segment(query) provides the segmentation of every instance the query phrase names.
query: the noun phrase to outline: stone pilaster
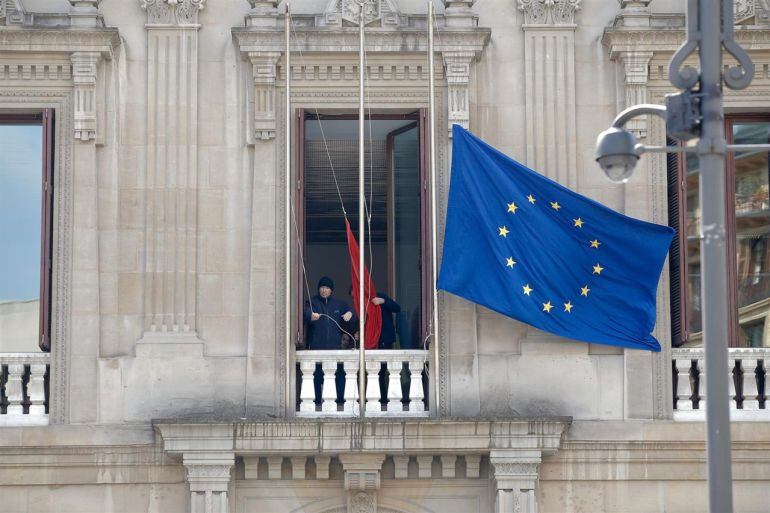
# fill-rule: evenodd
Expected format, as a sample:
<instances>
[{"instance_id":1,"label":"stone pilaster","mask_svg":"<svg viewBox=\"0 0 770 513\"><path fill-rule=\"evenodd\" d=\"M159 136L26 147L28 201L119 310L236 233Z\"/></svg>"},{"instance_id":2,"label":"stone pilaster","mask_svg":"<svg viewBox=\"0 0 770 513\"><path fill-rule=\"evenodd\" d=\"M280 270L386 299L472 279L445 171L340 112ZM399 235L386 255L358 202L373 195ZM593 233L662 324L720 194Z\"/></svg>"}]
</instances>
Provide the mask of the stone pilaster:
<instances>
[{"instance_id":1,"label":"stone pilaster","mask_svg":"<svg viewBox=\"0 0 770 513\"><path fill-rule=\"evenodd\" d=\"M524 16L525 90L527 148L526 161L528 166L568 187L574 188L577 184L576 109L576 98L574 50L575 14L580 7L580 0L519 0L518 5Z\"/></svg>"},{"instance_id":2,"label":"stone pilaster","mask_svg":"<svg viewBox=\"0 0 770 513\"><path fill-rule=\"evenodd\" d=\"M277 8L278 0L248 0L251 7L245 18L247 26L256 27L272 27L276 26L279 20L279 13Z\"/></svg>"},{"instance_id":3,"label":"stone pilaster","mask_svg":"<svg viewBox=\"0 0 770 513\"><path fill-rule=\"evenodd\" d=\"M475 0L444 0L445 11L444 15L447 27L475 27L477 19L472 10Z\"/></svg>"},{"instance_id":4,"label":"stone pilaster","mask_svg":"<svg viewBox=\"0 0 770 513\"><path fill-rule=\"evenodd\" d=\"M448 88L448 131L451 138L453 124L458 124L467 129L469 126L469 95L470 69L471 63L475 58L475 53L472 51L445 51L443 54L446 72L446 77Z\"/></svg>"},{"instance_id":5,"label":"stone pilaster","mask_svg":"<svg viewBox=\"0 0 770 513\"><path fill-rule=\"evenodd\" d=\"M99 17L98 6L101 0L69 0L73 7L70 13L70 22L73 27L97 27L99 24Z\"/></svg>"},{"instance_id":6,"label":"stone pilaster","mask_svg":"<svg viewBox=\"0 0 770 513\"><path fill-rule=\"evenodd\" d=\"M622 51L617 55L623 67L624 71L624 108L643 103L647 103L647 85L649 74L649 62L653 56L653 52L635 51ZM626 128L632 132L640 139L646 138L648 131L648 116L635 118L626 123Z\"/></svg>"},{"instance_id":7,"label":"stone pilaster","mask_svg":"<svg viewBox=\"0 0 770 513\"><path fill-rule=\"evenodd\" d=\"M205 0L139 0L147 13L147 149L146 166L147 210L145 276L145 333L195 334L196 329L197 258L198 120L198 11L203 8Z\"/></svg>"},{"instance_id":8,"label":"stone pilaster","mask_svg":"<svg viewBox=\"0 0 770 513\"><path fill-rule=\"evenodd\" d=\"M101 55L97 52L74 52L71 56L75 104L74 121L75 139L82 141L96 140L97 130L96 97L97 68Z\"/></svg>"},{"instance_id":9,"label":"stone pilaster","mask_svg":"<svg viewBox=\"0 0 770 513\"><path fill-rule=\"evenodd\" d=\"M385 458L385 454L346 454L339 457L344 469L344 486L347 493L347 513L377 513L377 491L380 487L381 481L381 468Z\"/></svg>"},{"instance_id":10,"label":"stone pilaster","mask_svg":"<svg viewBox=\"0 0 770 513\"><path fill-rule=\"evenodd\" d=\"M539 450L497 451L493 450L490 455L490 459L495 485L495 513L534 513L538 511L535 491L538 478L538 467L541 461L541 454Z\"/></svg>"},{"instance_id":11,"label":"stone pilaster","mask_svg":"<svg viewBox=\"0 0 770 513\"><path fill-rule=\"evenodd\" d=\"M248 56L252 66L254 85L253 101L254 105L254 124L253 131L255 140L267 140L275 138L276 130L276 96L275 92L276 72L276 65L281 55L277 52L249 52Z\"/></svg>"},{"instance_id":12,"label":"stone pilaster","mask_svg":"<svg viewBox=\"0 0 770 513\"><path fill-rule=\"evenodd\" d=\"M220 454L185 454L183 460L186 470L187 479L190 489L190 513L228 513L229 509L228 500L228 492L231 470L234 464L234 455L230 453L222 453Z\"/></svg>"}]
</instances>

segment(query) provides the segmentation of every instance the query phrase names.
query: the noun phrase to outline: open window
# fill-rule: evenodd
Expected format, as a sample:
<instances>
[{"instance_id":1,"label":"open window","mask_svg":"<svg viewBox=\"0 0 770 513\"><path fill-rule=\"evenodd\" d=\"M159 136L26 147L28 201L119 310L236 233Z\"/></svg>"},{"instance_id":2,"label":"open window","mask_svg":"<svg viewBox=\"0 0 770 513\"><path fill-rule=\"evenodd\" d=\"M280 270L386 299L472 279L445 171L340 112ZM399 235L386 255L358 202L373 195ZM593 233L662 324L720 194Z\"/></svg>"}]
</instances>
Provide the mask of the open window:
<instances>
[{"instance_id":1,"label":"open window","mask_svg":"<svg viewBox=\"0 0 770 513\"><path fill-rule=\"evenodd\" d=\"M0 238L3 248L0 252L0 352L29 353L39 350L50 351L51 288L51 268L53 156L53 110L47 109L41 112L0 113Z\"/></svg>"},{"instance_id":2,"label":"open window","mask_svg":"<svg viewBox=\"0 0 770 513\"><path fill-rule=\"evenodd\" d=\"M370 271L378 292L384 292L399 304L401 311L394 316L395 338L394 349L421 349L426 338L430 300L430 244L425 141L424 111L401 114L373 114L366 118L365 146L366 176L365 190L367 217L366 223L365 262ZM297 222L304 266L298 270L298 342L306 348L308 330L300 315L306 300L317 294L317 283L322 276L330 276L335 282L333 296L344 301L355 311L349 292L351 281L344 217L346 213L356 237L358 230L358 120L355 115L326 115L300 110L298 114L300 150L298 160Z\"/></svg>"}]
</instances>

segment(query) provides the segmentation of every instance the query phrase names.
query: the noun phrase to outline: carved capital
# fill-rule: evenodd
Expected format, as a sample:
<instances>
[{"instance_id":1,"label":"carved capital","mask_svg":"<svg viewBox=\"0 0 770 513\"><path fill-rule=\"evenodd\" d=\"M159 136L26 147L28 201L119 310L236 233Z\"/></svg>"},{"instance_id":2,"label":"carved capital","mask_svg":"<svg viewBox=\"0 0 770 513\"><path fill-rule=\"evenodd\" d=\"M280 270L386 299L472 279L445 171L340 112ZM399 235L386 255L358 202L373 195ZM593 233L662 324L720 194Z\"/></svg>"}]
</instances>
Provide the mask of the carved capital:
<instances>
[{"instance_id":1,"label":"carved capital","mask_svg":"<svg viewBox=\"0 0 770 513\"><path fill-rule=\"evenodd\" d=\"M446 76L448 88L448 130L451 138L453 124L459 124L467 129L469 124L469 93L468 88L470 81L470 66L475 57L475 53L471 51L451 51L449 52L443 52L443 56L446 70Z\"/></svg>"},{"instance_id":2,"label":"carved capital","mask_svg":"<svg viewBox=\"0 0 770 513\"><path fill-rule=\"evenodd\" d=\"M525 17L524 24L529 25L571 25L575 23L575 12L581 8L581 0L518 0L518 9L523 12Z\"/></svg>"},{"instance_id":3,"label":"carved capital","mask_svg":"<svg viewBox=\"0 0 770 513\"><path fill-rule=\"evenodd\" d=\"M75 104L74 121L74 134L76 140L87 141L95 140L97 133L96 88L98 63L101 55L97 52L74 52L71 56Z\"/></svg>"},{"instance_id":4,"label":"carved capital","mask_svg":"<svg viewBox=\"0 0 770 513\"><path fill-rule=\"evenodd\" d=\"M187 454L183 455L183 462L187 470L187 479L190 489L190 512L195 513L228 513L228 502L227 495L230 479L231 470L234 465L234 455L230 453L200 454Z\"/></svg>"},{"instance_id":5,"label":"carved capital","mask_svg":"<svg viewBox=\"0 0 770 513\"><path fill-rule=\"evenodd\" d=\"M254 139L268 140L274 138L276 133L276 115L275 94L276 66L281 54L277 52L249 52L248 56L251 63L254 83Z\"/></svg>"},{"instance_id":6,"label":"carved capital","mask_svg":"<svg viewBox=\"0 0 770 513\"><path fill-rule=\"evenodd\" d=\"M147 24L150 25L174 26L197 25L199 11L205 7L206 0L139 0L142 8L147 11Z\"/></svg>"}]
</instances>

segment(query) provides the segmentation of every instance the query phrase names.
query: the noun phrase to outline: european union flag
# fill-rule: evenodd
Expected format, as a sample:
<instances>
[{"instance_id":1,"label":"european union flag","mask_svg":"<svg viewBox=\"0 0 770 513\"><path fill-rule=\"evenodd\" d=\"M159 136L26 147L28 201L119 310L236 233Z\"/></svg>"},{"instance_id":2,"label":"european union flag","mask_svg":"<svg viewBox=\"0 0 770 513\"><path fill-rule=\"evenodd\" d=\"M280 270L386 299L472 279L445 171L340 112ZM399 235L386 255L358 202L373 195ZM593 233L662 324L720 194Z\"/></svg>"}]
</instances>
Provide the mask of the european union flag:
<instances>
[{"instance_id":1,"label":"european union flag","mask_svg":"<svg viewBox=\"0 0 770 513\"><path fill-rule=\"evenodd\" d=\"M671 228L629 218L574 192L518 163L480 140L456 124L453 128L453 155L443 259L437 287L553 334L588 342L659 351L661 346L651 334L655 323L656 290L659 277L674 232Z\"/></svg>"}]
</instances>

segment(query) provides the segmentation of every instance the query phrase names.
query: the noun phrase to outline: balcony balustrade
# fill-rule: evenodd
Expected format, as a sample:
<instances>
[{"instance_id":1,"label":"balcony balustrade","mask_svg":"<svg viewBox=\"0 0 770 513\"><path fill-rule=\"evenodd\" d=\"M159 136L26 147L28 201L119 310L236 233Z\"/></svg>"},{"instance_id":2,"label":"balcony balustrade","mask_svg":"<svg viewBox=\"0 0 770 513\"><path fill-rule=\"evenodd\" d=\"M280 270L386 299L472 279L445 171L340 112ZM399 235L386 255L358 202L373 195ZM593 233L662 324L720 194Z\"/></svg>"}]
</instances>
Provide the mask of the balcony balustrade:
<instances>
[{"instance_id":1,"label":"balcony balustrade","mask_svg":"<svg viewBox=\"0 0 770 513\"><path fill-rule=\"evenodd\" d=\"M359 356L357 350L308 350L296 352L299 389L297 416L306 417L328 416L347 417L359 415ZM428 350L372 350L366 352L365 379L366 416L428 416L425 388L425 379Z\"/></svg>"},{"instance_id":2,"label":"balcony balustrade","mask_svg":"<svg viewBox=\"0 0 770 513\"><path fill-rule=\"evenodd\" d=\"M47 382L50 365L50 353L0 353L0 426L48 425L48 391Z\"/></svg>"},{"instance_id":3,"label":"balcony balustrade","mask_svg":"<svg viewBox=\"0 0 770 513\"><path fill-rule=\"evenodd\" d=\"M770 411L767 407L766 386L767 367L770 363L770 348L729 348L730 398L731 420L770 420ZM705 371L704 348L672 348L674 393L673 398L675 420L705 420L705 410L708 400L705 394L707 377Z\"/></svg>"}]
</instances>

